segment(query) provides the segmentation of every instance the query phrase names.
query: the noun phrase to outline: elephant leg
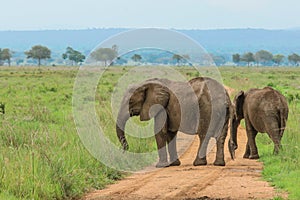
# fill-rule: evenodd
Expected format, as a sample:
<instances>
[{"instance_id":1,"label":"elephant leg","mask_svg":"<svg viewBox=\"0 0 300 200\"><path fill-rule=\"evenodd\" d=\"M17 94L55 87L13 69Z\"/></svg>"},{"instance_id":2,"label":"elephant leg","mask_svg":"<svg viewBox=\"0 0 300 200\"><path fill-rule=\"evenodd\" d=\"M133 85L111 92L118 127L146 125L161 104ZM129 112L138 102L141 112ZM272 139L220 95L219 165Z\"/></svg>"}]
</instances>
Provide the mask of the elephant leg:
<instances>
[{"instance_id":1,"label":"elephant leg","mask_svg":"<svg viewBox=\"0 0 300 200\"><path fill-rule=\"evenodd\" d=\"M224 153L224 145L228 130L228 124L229 120L228 119L225 123L223 128L222 129L221 135L217 138L217 149L216 158L214 162L214 165L217 166L225 166Z\"/></svg>"},{"instance_id":2,"label":"elephant leg","mask_svg":"<svg viewBox=\"0 0 300 200\"><path fill-rule=\"evenodd\" d=\"M163 117L164 117L163 115L159 114L154 118L154 125L155 137L157 145L158 153L159 157L159 161L156 165L157 168L168 167L169 165L167 158L167 152L166 148L167 138L167 125Z\"/></svg>"},{"instance_id":3,"label":"elephant leg","mask_svg":"<svg viewBox=\"0 0 300 200\"><path fill-rule=\"evenodd\" d=\"M178 157L176 144L177 132L172 132L168 131L167 138L168 150L170 157L170 166L179 166L181 163Z\"/></svg>"},{"instance_id":4,"label":"elephant leg","mask_svg":"<svg viewBox=\"0 0 300 200\"><path fill-rule=\"evenodd\" d=\"M194 166L207 165L206 152L207 154L207 146L209 141L204 141L205 139L205 135L203 134L198 134L200 141L197 155L193 163Z\"/></svg>"},{"instance_id":5,"label":"elephant leg","mask_svg":"<svg viewBox=\"0 0 300 200\"><path fill-rule=\"evenodd\" d=\"M272 141L273 141L274 145L274 152L272 153L277 154L278 154L280 149L281 149L281 138L282 136L280 134L280 130L281 132L280 128L277 123L271 122L270 121L269 126L267 129L267 132Z\"/></svg>"},{"instance_id":6,"label":"elephant leg","mask_svg":"<svg viewBox=\"0 0 300 200\"><path fill-rule=\"evenodd\" d=\"M258 151L257 148L255 139L258 132L251 124L249 120L245 119L246 125L246 130L248 139L248 143L250 150L249 160L250 159L258 159L259 157Z\"/></svg>"},{"instance_id":7,"label":"elephant leg","mask_svg":"<svg viewBox=\"0 0 300 200\"><path fill-rule=\"evenodd\" d=\"M249 158L250 154L250 146L248 142L246 144L245 154L244 152L243 158Z\"/></svg>"},{"instance_id":8,"label":"elephant leg","mask_svg":"<svg viewBox=\"0 0 300 200\"><path fill-rule=\"evenodd\" d=\"M156 141L157 145L159 158L159 162L156 165L157 168L160 168L169 166L168 160L167 159L166 142L166 135L164 133L160 132L161 133L157 133L155 136Z\"/></svg>"},{"instance_id":9,"label":"elephant leg","mask_svg":"<svg viewBox=\"0 0 300 200\"><path fill-rule=\"evenodd\" d=\"M281 149L281 142L279 138L275 136L271 136L269 135L272 140L274 144L274 149L273 154L278 154L280 149Z\"/></svg>"}]
</instances>

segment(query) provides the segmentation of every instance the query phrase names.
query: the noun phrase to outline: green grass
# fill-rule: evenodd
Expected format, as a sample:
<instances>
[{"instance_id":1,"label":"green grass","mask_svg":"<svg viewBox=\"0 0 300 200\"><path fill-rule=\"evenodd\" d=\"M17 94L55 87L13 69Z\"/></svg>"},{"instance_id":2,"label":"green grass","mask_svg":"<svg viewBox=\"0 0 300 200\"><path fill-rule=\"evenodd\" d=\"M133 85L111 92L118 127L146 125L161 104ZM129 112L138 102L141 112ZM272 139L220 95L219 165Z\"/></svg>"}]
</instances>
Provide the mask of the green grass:
<instances>
[{"instance_id":1,"label":"green grass","mask_svg":"<svg viewBox=\"0 0 300 200\"><path fill-rule=\"evenodd\" d=\"M91 156L82 143L78 136L73 118L72 107L73 86L78 69L74 67L55 67L49 68L23 67L0 67L0 102L6 103L6 115L0 115L0 199L78 199L85 193L94 188L98 189L123 177L125 174L109 168ZM290 112L287 129L283 137L282 143L284 148L277 157L273 155L273 144L266 134L260 134L257 138L261 159L264 163L263 177L277 187L289 191L289 199L300 199L299 185L300 169L300 139L299 135L300 103L300 68L263 68L221 67L220 71L225 84L235 89L236 93L241 89L246 90L253 87L263 87L269 85L279 90L287 97L290 107ZM129 69L114 67L105 72L98 85L96 96L96 111L107 137L115 144L120 147L115 132L115 126L111 109L111 95L119 79ZM131 152L147 152L156 150L155 142L153 137L142 139L127 135ZM193 68L176 67L186 78L193 78L201 74ZM134 117L133 122L145 126L154 122L140 123L138 119ZM144 164L153 162L153 157L145 158ZM136 163L138 169L144 166L140 163ZM210 73L208 69L203 69L204 72Z\"/></svg>"},{"instance_id":2,"label":"green grass","mask_svg":"<svg viewBox=\"0 0 300 200\"><path fill-rule=\"evenodd\" d=\"M263 175L264 179L270 182L274 187L288 191L289 195L289 199L300 199L300 133L300 97L300 68L227 68L223 68L220 68L226 85L236 89L236 93L240 90L248 90L249 88L256 87L261 88L266 86L270 86L278 90L285 95L289 103L289 117L286 130L282 139L282 144L283 148L279 155L273 155L273 144L270 138L265 134L258 134L257 139L259 153L261 158L260 159L264 164Z\"/></svg>"},{"instance_id":3,"label":"green grass","mask_svg":"<svg viewBox=\"0 0 300 200\"><path fill-rule=\"evenodd\" d=\"M72 113L72 93L74 81L77 73L77 68L15 68L1 68L0 75L0 101L6 103L6 114L0 117L0 199L71 199L78 198L92 188L102 188L107 184L122 177L122 173L116 171L108 168L95 159L90 155L82 144L77 134Z\"/></svg>"}]
</instances>

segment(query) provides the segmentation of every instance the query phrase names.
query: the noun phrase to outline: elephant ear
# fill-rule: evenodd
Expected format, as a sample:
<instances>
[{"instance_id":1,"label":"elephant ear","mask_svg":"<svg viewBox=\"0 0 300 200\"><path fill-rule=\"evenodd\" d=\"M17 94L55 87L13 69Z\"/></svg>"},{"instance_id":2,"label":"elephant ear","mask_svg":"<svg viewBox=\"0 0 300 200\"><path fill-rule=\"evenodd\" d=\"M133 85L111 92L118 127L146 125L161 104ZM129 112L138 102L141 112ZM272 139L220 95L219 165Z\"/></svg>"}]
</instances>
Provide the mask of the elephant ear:
<instances>
[{"instance_id":1,"label":"elephant ear","mask_svg":"<svg viewBox=\"0 0 300 200\"><path fill-rule=\"evenodd\" d=\"M150 119L152 117L159 113L161 110L167 106L169 101L170 95L168 90L167 87L160 85L162 84L156 83L150 83L146 85L145 86L145 99L140 116L141 121L145 121ZM151 117L150 114L150 109L151 111Z\"/></svg>"},{"instance_id":2,"label":"elephant ear","mask_svg":"<svg viewBox=\"0 0 300 200\"><path fill-rule=\"evenodd\" d=\"M153 84L153 92L155 96L155 103L162 105L164 107L166 107L168 104L170 96L168 89L164 86L157 84Z\"/></svg>"},{"instance_id":3,"label":"elephant ear","mask_svg":"<svg viewBox=\"0 0 300 200\"><path fill-rule=\"evenodd\" d=\"M136 87L134 87L130 88L129 92L130 96L130 100L132 100L128 102L131 103L140 103L144 102L147 89L149 89L144 85Z\"/></svg>"},{"instance_id":4,"label":"elephant ear","mask_svg":"<svg viewBox=\"0 0 300 200\"><path fill-rule=\"evenodd\" d=\"M243 106L245 97L244 91L241 91L236 95L235 100L235 109L237 118L244 118L243 110Z\"/></svg>"}]
</instances>

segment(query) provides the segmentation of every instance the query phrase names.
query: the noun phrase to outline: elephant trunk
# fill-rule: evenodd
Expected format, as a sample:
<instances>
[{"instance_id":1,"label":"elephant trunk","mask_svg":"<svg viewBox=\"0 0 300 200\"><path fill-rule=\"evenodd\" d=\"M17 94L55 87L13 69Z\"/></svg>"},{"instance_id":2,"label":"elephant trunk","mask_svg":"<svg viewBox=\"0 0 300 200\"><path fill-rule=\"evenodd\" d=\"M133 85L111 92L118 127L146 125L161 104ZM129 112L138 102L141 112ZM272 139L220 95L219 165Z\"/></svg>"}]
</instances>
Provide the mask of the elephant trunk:
<instances>
[{"instance_id":1,"label":"elephant trunk","mask_svg":"<svg viewBox=\"0 0 300 200\"><path fill-rule=\"evenodd\" d=\"M116 125L116 130L117 136L122 146L124 151L128 150L129 147L127 141L125 137L125 132L124 134L125 128L126 122L127 122L130 116L127 110L125 111L124 109L120 109L117 120ZM123 106L122 108L124 108Z\"/></svg>"},{"instance_id":2,"label":"elephant trunk","mask_svg":"<svg viewBox=\"0 0 300 200\"><path fill-rule=\"evenodd\" d=\"M238 147L237 140L237 130L240 123L240 120L237 120L234 116L231 121L230 130L230 138L228 142L228 146L231 157L233 160L235 157L235 151Z\"/></svg>"}]
</instances>

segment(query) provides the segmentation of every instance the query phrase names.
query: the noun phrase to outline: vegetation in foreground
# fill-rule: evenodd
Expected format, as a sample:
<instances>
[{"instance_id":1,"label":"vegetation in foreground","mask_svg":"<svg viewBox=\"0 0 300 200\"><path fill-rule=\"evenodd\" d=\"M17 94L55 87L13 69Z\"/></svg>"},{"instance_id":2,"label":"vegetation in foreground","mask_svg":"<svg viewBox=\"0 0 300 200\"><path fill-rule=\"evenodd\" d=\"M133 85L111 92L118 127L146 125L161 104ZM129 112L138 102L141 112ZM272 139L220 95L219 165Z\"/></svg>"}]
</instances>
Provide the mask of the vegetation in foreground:
<instances>
[{"instance_id":1,"label":"vegetation in foreground","mask_svg":"<svg viewBox=\"0 0 300 200\"><path fill-rule=\"evenodd\" d=\"M72 113L72 93L74 81L77 73L77 68L50 68L21 68L2 68L0 72L0 101L6 104L6 114L0 116L0 199L73 199L78 198L92 188L102 188L107 184L122 177L121 173L107 167L91 156L82 144L77 134Z\"/></svg>"},{"instance_id":2,"label":"vegetation in foreground","mask_svg":"<svg viewBox=\"0 0 300 200\"><path fill-rule=\"evenodd\" d=\"M117 179L121 178L123 174L107 167L91 156L82 144L77 134L72 113L72 94L73 86L77 72L77 68L66 68L60 67L50 68L13 67L9 68L1 68L0 75L0 102L6 103L6 114L0 116L0 199L77 199L92 188L101 188ZM238 91L242 89L246 90L252 87L258 87L271 86L281 91L288 98L290 109L288 125L282 141L283 149L277 157L273 155L273 144L266 134L259 134L257 139L261 158L265 165L263 173L265 179L277 187L289 191L289 199L300 199L300 194L298 186L300 179L300 153L299 148L300 138L299 134L300 96L299 90L300 86L300 69L294 68L255 68L224 67L219 68L223 78L224 84ZM96 105L98 116L103 119L102 123L107 132L113 132L109 138L118 145L117 139L114 135L114 124L109 116L111 111L106 109L110 104L111 94L117 81L128 69L115 67L107 71L103 76L97 90L96 100L100 103ZM129 138L132 147L131 151L138 152L150 151L155 149L155 142L153 138L143 139ZM200 73L191 68L179 68L175 68L188 78L197 77Z\"/></svg>"}]
</instances>

